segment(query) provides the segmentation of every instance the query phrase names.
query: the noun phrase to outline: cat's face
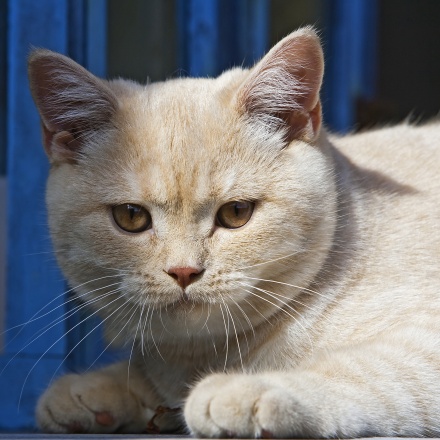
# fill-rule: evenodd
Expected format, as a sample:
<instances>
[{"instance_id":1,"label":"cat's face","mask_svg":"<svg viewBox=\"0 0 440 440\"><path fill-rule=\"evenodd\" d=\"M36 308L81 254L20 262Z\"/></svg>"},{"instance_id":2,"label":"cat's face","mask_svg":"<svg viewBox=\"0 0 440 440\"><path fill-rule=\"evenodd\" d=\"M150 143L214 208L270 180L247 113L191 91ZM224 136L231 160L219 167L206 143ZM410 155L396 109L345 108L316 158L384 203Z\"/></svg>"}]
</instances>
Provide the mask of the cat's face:
<instances>
[{"instance_id":1,"label":"cat's face","mask_svg":"<svg viewBox=\"0 0 440 440\"><path fill-rule=\"evenodd\" d=\"M47 198L51 229L59 262L71 285L97 308L103 307L103 315L130 313L147 316L175 334L182 330L182 319L189 331L200 332L206 327L211 334L226 331L225 319L236 317L242 329L257 325L277 310L315 275L331 242L335 222L334 213L335 189L326 154L309 139L311 130L318 138L315 115L300 121L293 129L268 127L273 121L262 122L250 95L255 87L255 68L251 73L237 69L215 79L181 79L146 86L120 81L103 85L116 103L109 123L82 130L73 124L56 130L63 133L61 141L45 140L53 164L48 184ZM278 283L288 282L284 298L271 293L274 280ZM275 123L290 122L291 114L283 115Z\"/></svg>"}]
</instances>

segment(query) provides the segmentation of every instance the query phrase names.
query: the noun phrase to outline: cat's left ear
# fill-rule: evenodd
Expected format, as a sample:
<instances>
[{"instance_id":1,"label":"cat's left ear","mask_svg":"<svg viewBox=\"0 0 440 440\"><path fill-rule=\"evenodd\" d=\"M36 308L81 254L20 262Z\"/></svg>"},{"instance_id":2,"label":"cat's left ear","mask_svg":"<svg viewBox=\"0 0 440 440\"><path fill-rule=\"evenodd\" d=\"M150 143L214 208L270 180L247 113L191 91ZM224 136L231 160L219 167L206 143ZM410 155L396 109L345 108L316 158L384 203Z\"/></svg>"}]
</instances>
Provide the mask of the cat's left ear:
<instances>
[{"instance_id":1,"label":"cat's left ear","mask_svg":"<svg viewBox=\"0 0 440 440\"><path fill-rule=\"evenodd\" d=\"M238 103L240 111L248 116L252 123L261 124L272 132L281 130L287 143L295 139L299 139L311 142L317 138L321 127L322 115L319 94L322 82L324 67L323 54L319 38L312 28L306 27L291 34L282 40L270 50L262 60L254 66L238 93Z\"/></svg>"},{"instance_id":2,"label":"cat's left ear","mask_svg":"<svg viewBox=\"0 0 440 440\"><path fill-rule=\"evenodd\" d=\"M33 51L29 58L28 69L31 92L41 117L43 137L43 144L51 162L74 162L92 136L98 135L110 127L118 105L117 99L105 81L99 79L68 57L48 50L40 49Z\"/></svg>"}]
</instances>

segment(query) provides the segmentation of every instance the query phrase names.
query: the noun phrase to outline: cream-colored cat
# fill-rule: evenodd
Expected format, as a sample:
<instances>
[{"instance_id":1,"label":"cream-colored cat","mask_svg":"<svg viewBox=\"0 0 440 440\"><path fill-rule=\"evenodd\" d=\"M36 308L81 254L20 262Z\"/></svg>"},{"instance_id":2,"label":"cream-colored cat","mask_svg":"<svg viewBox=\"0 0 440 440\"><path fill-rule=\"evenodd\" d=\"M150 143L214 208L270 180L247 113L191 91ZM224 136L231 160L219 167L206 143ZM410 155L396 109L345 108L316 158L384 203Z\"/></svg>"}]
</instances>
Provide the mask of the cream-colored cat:
<instances>
[{"instance_id":1,"label":"cream-colored cat","mask_svg":"<svg viewBox=\"0 0 440 440\"><path fill-rule=\"evenodd\" d=\"M29 62L31 89L42 118L44 146L52 164L47 193L50 226L59 263L78 297L105 320L109 341L128 343L132 350L131 361L80 375L64 375L43 394L37 408L38 425L47 432L136 432L175 429L184 422L194 435L212 437L323 437L440 435L440 125L402 126L342 138L328 137L321 127L320 89L323 72L322 50L315 32L307 27L284 38L252 70L232 69L216 79L178 79L145 86L124 80L101 81L64 56L43 50L34 51Z\"/></svg>"}]
</instances>

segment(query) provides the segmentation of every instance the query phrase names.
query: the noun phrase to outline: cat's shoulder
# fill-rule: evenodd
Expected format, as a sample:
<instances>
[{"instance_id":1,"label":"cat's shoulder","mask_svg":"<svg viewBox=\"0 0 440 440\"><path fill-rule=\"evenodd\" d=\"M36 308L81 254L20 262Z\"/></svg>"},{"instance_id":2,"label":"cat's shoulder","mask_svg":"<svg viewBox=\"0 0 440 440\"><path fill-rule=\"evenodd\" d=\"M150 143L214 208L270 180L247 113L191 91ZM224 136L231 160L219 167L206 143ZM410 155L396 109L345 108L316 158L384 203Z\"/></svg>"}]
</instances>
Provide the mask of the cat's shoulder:
<instances>
[{"instance_id":1,"label":"cat's shoulder","mask_svg":"<svg viewBox=\"0 0 440 440\"><path fill-rule=\"evenodd\" d=\"M440 119L436 119L427 123L419 125L404 123L393 126L388 126L342 136L329 134L329 138L336 147L349 157L357 161L366 162L371 162L371 165L379 165L380 163L397 162L401 161L401 166L405 160L411 160L413 165L417 165L417 160L424 160L428 159L440 161Z\"/></svg>"},{"instance_id":2,"label":"cat's shoulder","mask_svg":"<svg viewBox=\"0 0 440 440\"><path fill-rule=\"evenodd\" d=\"M329 135L330 142L341 152L345 155L357 170L373 171L389 177L399 182L410 185L415 188L437 192L440 186L440 179L438 179L438 171L440 167L440 119L436 119L424 124L412 124L406 123L374 129L359 133L346 135Z\"/></svg>"},{"instance_id":3,"label":"cat's shoulder","mask_svg":"<svg viewBox=\"0 0 440 440\"><path fill-rule=\"evenodd\" d=\"M440 145L440 117L423 124L413 124L405 122L397 125L393 125L378 127L352 134L343 135L329 134L331 140L342 148L373 148L386 145L388 149L397 148L417 147L426 143L429 146L434 147Z\"/></svg>"}]
</instances>

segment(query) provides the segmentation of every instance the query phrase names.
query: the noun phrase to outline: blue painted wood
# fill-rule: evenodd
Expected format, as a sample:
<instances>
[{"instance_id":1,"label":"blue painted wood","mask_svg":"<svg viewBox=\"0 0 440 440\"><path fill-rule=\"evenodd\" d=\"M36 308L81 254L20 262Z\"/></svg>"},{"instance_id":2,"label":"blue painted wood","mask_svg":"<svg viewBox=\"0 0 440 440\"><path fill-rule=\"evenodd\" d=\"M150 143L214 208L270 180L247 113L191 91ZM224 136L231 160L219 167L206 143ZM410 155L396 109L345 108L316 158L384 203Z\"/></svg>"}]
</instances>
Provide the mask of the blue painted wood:
<instances>
[{"instance_id":1,"label":"blue painted wood","mask_svg":"<svg viewBox=\"0 0 440 440\"><path fill-rule=\"evenodd\" d=\"M218 41L218 0L180 0L179 11L179 18L182 28L181 37L183 41L181 48L184 58L184 70L191 76L211 76L216 75L217 71Z\"/></svg>"},{"instance_id":2,"label":"blue painted wood","mask_svg":"<svg viewBox=\"0 0 440 440\"><path fill-rule=\"evenodd\" d=\"M180 65L184 73L190 76L216 76L224 70L234 66L250 66L267 51L269 12L269 0L179 0L178 9Z\"/></svg>"},{"instance_id":3,"label":"blue painted wood","mask_svg":"<svg viewBox=\"0 0 440 440\"><path fill-rule=\"evenodd\" d=\"M0 394L0 431L15 430L31 430L35 429L34 415L36 402L43 391L51 380L53 372L57 369L59 362L59 358L48 357L38 362L38 358L33 356L21 356L12 360L13 368L6 368L0 378L1 391ZM2 356L0 359L0 372L11 359L11 356Z\"/></svg>"},{"instance_id":4,"label":"blue painted wood","mask_svg":"<svg viewBox=\"0 0 440 440\"><path fill-rule=\"evenodd\" d=\"M242 61L242 66L250 66L265 54L268 49L268 41L269 21L270 13L268 0L240 0L236 2L238 9L238 15L240 18L236 32L238 36Z\"/></svg>"},{"instance_id":5,"label":"blue painted wood","mask_svg":"<svg viewBox=\"0 0 440 440\"><path fill-rule=\"evenodd\" d=\"M85 65L86 55L86 0L68 0L68 55L73 59L82 65Z\"/></svg>"},{"instance_id":6,"label":"blue painted wood","mask_svg":"<svg viewBox=\"0 0 440 440\"><path fill-rule=\"evenodd\" d=\"M44 191L48 170L48 163L42 148L39 117L30 95L27 78L27 56L31 46L45 47L65 53L67 48L67 4L65 0L8 0L7 67L7 177L8 181L7 230L7 295L6 318L7 328L13 328L33 319L38 309L53 310L50 314L6 334L6 348L0 359L1 368L6 367L0 375L0 390L9 390L0 394L0 428L16 428L31 424L37 394L47 385L47 381L61 361L65 353L64 334L65 326L63 322L56 324L38 338L39 331L62 318L65 284L52 256L45 211ZM30 377L24 388L22 403L19 412L15 406L27 373Z\"/></svg>"},{"instance_id":7,"label":"blue painted wood","mask_svg":"<svg viewBox=\"0 0 440 440\"><path fill-rule=\"evenodd\" d=\"M86 17L87 27L86 31L87 51L86 66L91 72L100 77L105 77L107 73L107 0L87 0L86 3L87 13Z\"/></svg>"},{"instance_id":8,"label":"blue painted wood","mask_svg":"<svg viewBox=\"0 0 440 440\"><path fill-rule=\"evenodd\" d=\"M69 55L79 63L99 77L105 77L107 70L107 0L69 0ZM82 310L69 317L67 327L72 330L66 335L67 347L66 351L67 357L66 367L72 371L83 371L92 365L96 366L110 362L115 358L110 350L104 350L107 344L103 341L103 333L99 319L95 317L89 318L88 310ZM68 310L71 311L75 304L68 304Z\"/></svg>"},{"instance_id":9,"label":"blue painted wood","mask_svg":"<svg viewBox=\"0 0 440 440\"><path fill-rule=\"evenodd\" d=\"M52 255L47 253L51 251L46 219L44 197L45 184L48 172L48 162L41 145L41 135L39 118L30 94L27 78L27 56L31 46L42 46L62 52L66 51L67 46L66 33L66 2L61 0L44 0L37 3L32 0L9 0L8 69L8 242L7 321L9 328L29 320L36 310L44 306L52 299L64 291L64 282L54 263ZM7 352L15 352L41 327L41 323L31 323L7 347ZM36 342L27 348L27 352L40 353L46 349L48 340ZM62 325L49 332L55 336L61 335L63 331ZM61 345L50 353L62 353L64 349ZM63 304L61 296L52 306ZM59 316L62 311L60 308L54 315Z\"/></svg>"},{"instance_id":10,"label":"blue painted wood","mask_svg":"<svg viewBox=\"0 0 440 440\"><path fill-rule=\"evenodd\" d=\"M323 98L325 121L334 131L345 132L353 128L355 119L355 110L356 100L360 97L372 97L375 89L375 72L377 32L376 24L377 16L377 0L331 0L325 3L327 9L326 52L326 71Z\"/></svg>"},{"instance_id":11,"label":"blue painted wood","mask_svg":"<svg viewBox=\"0 0 440 440\"><path fill-rule=\"evenodd\" d=\"M7 0L0 0L0 176L4 176L6 173L6 142L7 138L6 129L6 58L6 50L7 46L6 42L7 28Z\"/></svg>"}]
</instances>

